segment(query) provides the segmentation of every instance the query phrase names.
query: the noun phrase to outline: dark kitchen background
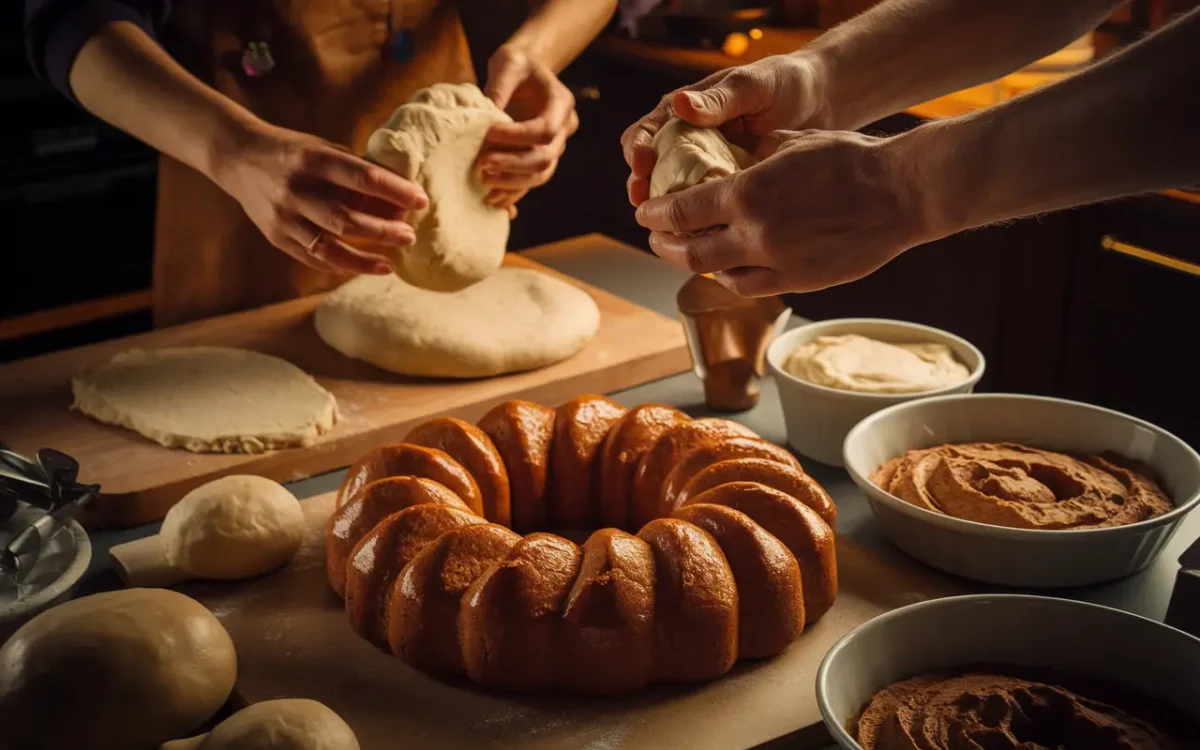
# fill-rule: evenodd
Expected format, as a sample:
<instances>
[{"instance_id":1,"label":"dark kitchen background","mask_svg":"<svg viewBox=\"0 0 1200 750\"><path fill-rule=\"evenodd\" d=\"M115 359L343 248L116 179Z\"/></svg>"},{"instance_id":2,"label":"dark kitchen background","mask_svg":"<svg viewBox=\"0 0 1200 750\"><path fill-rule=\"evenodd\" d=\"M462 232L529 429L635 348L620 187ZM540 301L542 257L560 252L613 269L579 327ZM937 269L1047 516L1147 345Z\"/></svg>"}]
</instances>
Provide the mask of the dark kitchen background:
<instances>
[{"instance_id":1,"label":"dark kitchen background","mask_svg":"<svg viewBox=\"0 0 1200 750\"><path fill-rule=\"evenodd\" d=\"M1200 405L1195 386L1195 298L1200 292L1200 192L1169 191L964 233L910 252L864 281L788 300L805 317L876 316L907 319L949 329L975 342L991 364L982 389L1058 395L1105 405L1149 419L1200 445ZM150 282L156 182L156 153L102 124L36 80L26 63L20 2L0 5L0 98L13 131L0 144L3 293L0 297L0 362L150 328ZM562 77L575 93L581 124L550 187L530 194L513 226L510 248L515 250L596 231L645 249L645 232L635 224L623 190L627 173L617 142L622 131L668 91L722 67L798 47L825 29L873 3L814 0L743 2L668 0L636 25L636 38L618 20ZM1014 76L918 107L867 128L873 133L898 132L931 117L959 114L1062 77L1146 33L1197 2L1127 3L1095 34Z\"/></svg>"}]
</instances>

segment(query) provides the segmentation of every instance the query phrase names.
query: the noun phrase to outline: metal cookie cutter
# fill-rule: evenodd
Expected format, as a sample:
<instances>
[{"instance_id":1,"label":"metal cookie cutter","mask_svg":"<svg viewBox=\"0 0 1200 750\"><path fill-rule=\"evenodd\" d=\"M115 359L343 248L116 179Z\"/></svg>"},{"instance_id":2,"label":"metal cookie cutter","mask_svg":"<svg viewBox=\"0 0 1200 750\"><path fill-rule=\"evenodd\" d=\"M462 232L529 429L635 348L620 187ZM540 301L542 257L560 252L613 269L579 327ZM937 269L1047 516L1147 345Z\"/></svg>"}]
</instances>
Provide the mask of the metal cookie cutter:
<instances>
[{"instance_id":1,"label":"metal cookie cutter","mask_svg":"<svg viewBox=\"0 0 1200 750\"><path fill-rule=\"evenodd\" d=\"M74 458L55 450L46 448L39 450L35 459L27 458L0 442L0 526L12 520L23 503L46 511L14 534L0 552L0 582L20 584L27 579L54 535L100 493L99 484L82 484L77 482L79 464Z\"/></svg>"}]
</instances>

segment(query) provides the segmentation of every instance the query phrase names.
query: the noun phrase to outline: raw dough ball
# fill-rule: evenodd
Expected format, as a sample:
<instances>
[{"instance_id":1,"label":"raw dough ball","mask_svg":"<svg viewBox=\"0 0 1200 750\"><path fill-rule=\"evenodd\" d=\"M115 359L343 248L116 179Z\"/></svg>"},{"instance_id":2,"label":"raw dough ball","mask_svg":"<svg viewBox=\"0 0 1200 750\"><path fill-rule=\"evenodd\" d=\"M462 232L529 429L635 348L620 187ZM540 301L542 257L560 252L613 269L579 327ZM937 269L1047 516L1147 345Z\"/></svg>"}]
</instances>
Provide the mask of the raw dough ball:
<instances>
[{"instance_id":1,"label":"raw dough ball","mask_svg":"<svg viewBox=\"0 0 1200 750\"><path fill-rule=\"evenodd\" d=\"M263 702L251 705L220 723L211 733L194 738L166 743L159 750L359 750L359 745L352 730L336 713L319 702L303 699L284 699Z\"/></svg>"},{"instance_id":2,"label":"raw dough ball","mask_svg":"<svg viewBox=\"0 0 1200 750\"><path fill-rule=\"evenodd\" d=\"M48 610L22 627L0 649L0 747L57 750L126 750L151 747L196 729L220 709L234 686L237 660L231 638L215 617L199 603L179 593L161 589L132 589L83 597Z\"/></svg>"},{"instance_id":3,"label":"raw dough ball","mask_svg":"<svg viewBox=\"0 0 1200 750\"><path fill-rule=\"evenodd\" d=\"M438 84L417 92L409 102L399 107L385 125L373 133L366 146L367 157L423 187L430 203L423 212L408 217L416 231L416 244L389 252L399 276L414 286L440 291L456 291L482 280L501 267L509 231L508 212L485 204L488 189L481 183L475 164L488 130L496 122L512 122L510 118L473 84Z\"/></svg>"},{"instance_id":4,"label":"raw dough ball","mask_svg":"<svg viewBox=\"0 0 1200 750\"><path fill-rule=\"evenodd\" d=\"M657 197L682 190L704 182L729 176L755 163L754 157L739 147L728 142L719 130L694 126L677 117L672 117L655 136L653 144L658 159L651 176L650 197Z\"/></svg>"},{"instance_id":5,"label":"raw dough ball","mask_svg":"<svg viewBox=\"0 0 1200 750\"><path fill-rule=\"evenodd\" d=\"M227 580L236 580L255 577L279 568L291 559L302 543L307 528L299 501L283 486L267 478L249 475L236 475L217 479L191 491L166 514L159 536L168 563L197 578Z\"/></svg>"},{"instance_id":6,"label":"raw dough ball","mask_svg":"<svg viewBox=\"0 0 1200 750\"><path fill-rule=\"evenodd\" d=\"M295 445L308 445L334 425L337 415L336 399L305 372L284 360L252 351L222 347L187 347L146 350L135 349L117 354L107 363L72 380L76 409L100 421L129 428L169 448L183 448L192 452L253 453Z\"/></svg>"},{"instance_id":7,"label":"raw dough ball","mask_svg":"<svg viewBox=\"0 0 1200 750\"><path fill-rule=\"evenodd\" d=\"M357 277L330 294L315 311L315 326L321 338L340 353L397 373L416 376L464 378L484 377L550 365L577 353L595 334L599 326L599 311L591 296L576 286L529 269L503 268L485 281L456 293L440 293L412 287L393 275Z\"/></svg>"}]
</instances>

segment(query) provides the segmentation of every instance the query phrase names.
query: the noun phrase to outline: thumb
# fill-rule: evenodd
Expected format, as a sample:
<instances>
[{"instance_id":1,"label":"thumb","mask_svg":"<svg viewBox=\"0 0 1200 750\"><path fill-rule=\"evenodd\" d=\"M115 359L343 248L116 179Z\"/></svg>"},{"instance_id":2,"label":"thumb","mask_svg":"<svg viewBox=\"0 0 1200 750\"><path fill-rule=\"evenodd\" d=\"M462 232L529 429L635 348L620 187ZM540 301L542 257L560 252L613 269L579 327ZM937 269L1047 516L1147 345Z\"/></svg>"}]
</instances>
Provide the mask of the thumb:
<instances>
[{"instance_id":1,"label":"thumb","mask_svg":"<svg viewBox=\"0 0 1200 750\"><path fill-rule=\"evenodd\" d=\"M505 109L516 89L526 76L527 72L523 66L511 58L506 58L498 61L495 58L489 66L489 74L484 93L489 98L501 109Z\"/></svg>"},{"instance_id":2,"label":"thumb","mask_svg":"<svg viewBox=\"0 0 1200 750\"><path fill-rule=\"evenodd\" d=\"M673 103L673 109L680 118L698 127L718 127L745 113L739 104L737 95L728 87L719 83L710 88L700 91L683 91L676 94Z\"/></svg>"}]
</instances>

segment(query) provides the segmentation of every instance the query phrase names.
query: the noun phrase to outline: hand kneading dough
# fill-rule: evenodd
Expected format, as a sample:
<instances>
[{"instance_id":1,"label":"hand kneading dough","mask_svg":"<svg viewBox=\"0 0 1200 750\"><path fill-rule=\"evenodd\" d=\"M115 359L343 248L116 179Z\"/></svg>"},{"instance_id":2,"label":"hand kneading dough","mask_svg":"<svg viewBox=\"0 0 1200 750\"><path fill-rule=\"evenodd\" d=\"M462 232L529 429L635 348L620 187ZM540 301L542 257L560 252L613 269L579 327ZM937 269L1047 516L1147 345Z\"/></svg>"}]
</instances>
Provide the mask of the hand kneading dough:
<instances>
[{"instance_id":1,"label":"hand kneading dough","mask_svg":"<svg viewBox=\"0 0 1200 750\"><path fill-rule=\"evenodd\" d=\"M438 84L417 92L409 102L399 107L385 125L371 135L366 148L367 157L423 187L430 202L425 211L407 217L417 231L415 244L389 252L397 275L416 286L437 291L457 291L482 280L501 267L510 227L507 211L489 206L484 202L488 189L480 182L475 163L490 126L512 120L473 84Z\"/></svg>"},{"instance_id":2,"label":"hand kneading dough","mask_svg":"<svg viewBox=\"0 0 1200 750\"><path fill-rule=\"evenodd\" d=\"M0 649L0 748L43 748L47 750L126 750L154 747L169 739L195 730L217 712L230 694L236 677L236 656L231 638L216 618L199 603L179 593L161 589L132 589L84 597L52 608L25 624Z\"/></svg>"},{"instance_id":3,"label":"hand kneading dough","mask_svg":"<svg viewBox=\"0 0 1200 750\"><path fill-rule=\"evenodd\" d=\"M393 275L357 277L330 294L315 311L315 326L323 341L346 356L364 360L386 370L411 376L462 378L484 377L542 367L561 361L579 351L595 334L599 326L599 310L590 296L580 288L530 269L503 268L483 282L454 293L439 293L412 287Z\"/></svg>"},{"instance_id":4,"label":"hand kneading dough","mask_svg":"<svg viewBox=\"0 0 1200 750\"><path fill-rule=\"evenodd\" d=\"M135 349L117 354L106 364L73 378L74 408L102 422L129 428L169 448L182 448L193 452L252 453L296 445L308 445L333 426L337 417L336 399L305 372L284 360L253 351L221 347L185 347L150 350Z\"/></svg>"},{"instance_id":5,"label":"hand kneading dough","mask_svg":"<svg viewBox=\"0 0 1200 750\"><path fill-rule=\"evenodd\" d=\"M188 739L169 742L161 746L160 750L359 750L359 745L353 731L336 713L319 702L303 699L283 699L256 703L240 711L219 724L211 733Z\"/></svg>"},{"instance_id":6,"label":"hand kneading dough","mask_svg":"<svg viewBox=\"0 0 1200 750\"><path fill-rule=\"evenodd\" d=\"M302 543L306 528L303 512L297 499L280 484L264 477L244 475L222 477L190 492L167 512L158 538L168 562L195 578L230 580L250 578L272 571L291 559Z\"/></svg>"},{"instance_id":7,"label":"hand kneading dough","mask_svg":"<svg viewBox=\"0 0 1200 750\"><path fill-rule=\"evenodd\" d=\"M653 143L657 158L651 177L650 197L657 197L682 190L704 182L729 176L755 163L754 157L739 147L728 142L719 130L694 126L677 117L672 117L655 136Z\"/></svg>"}]
</instances>

